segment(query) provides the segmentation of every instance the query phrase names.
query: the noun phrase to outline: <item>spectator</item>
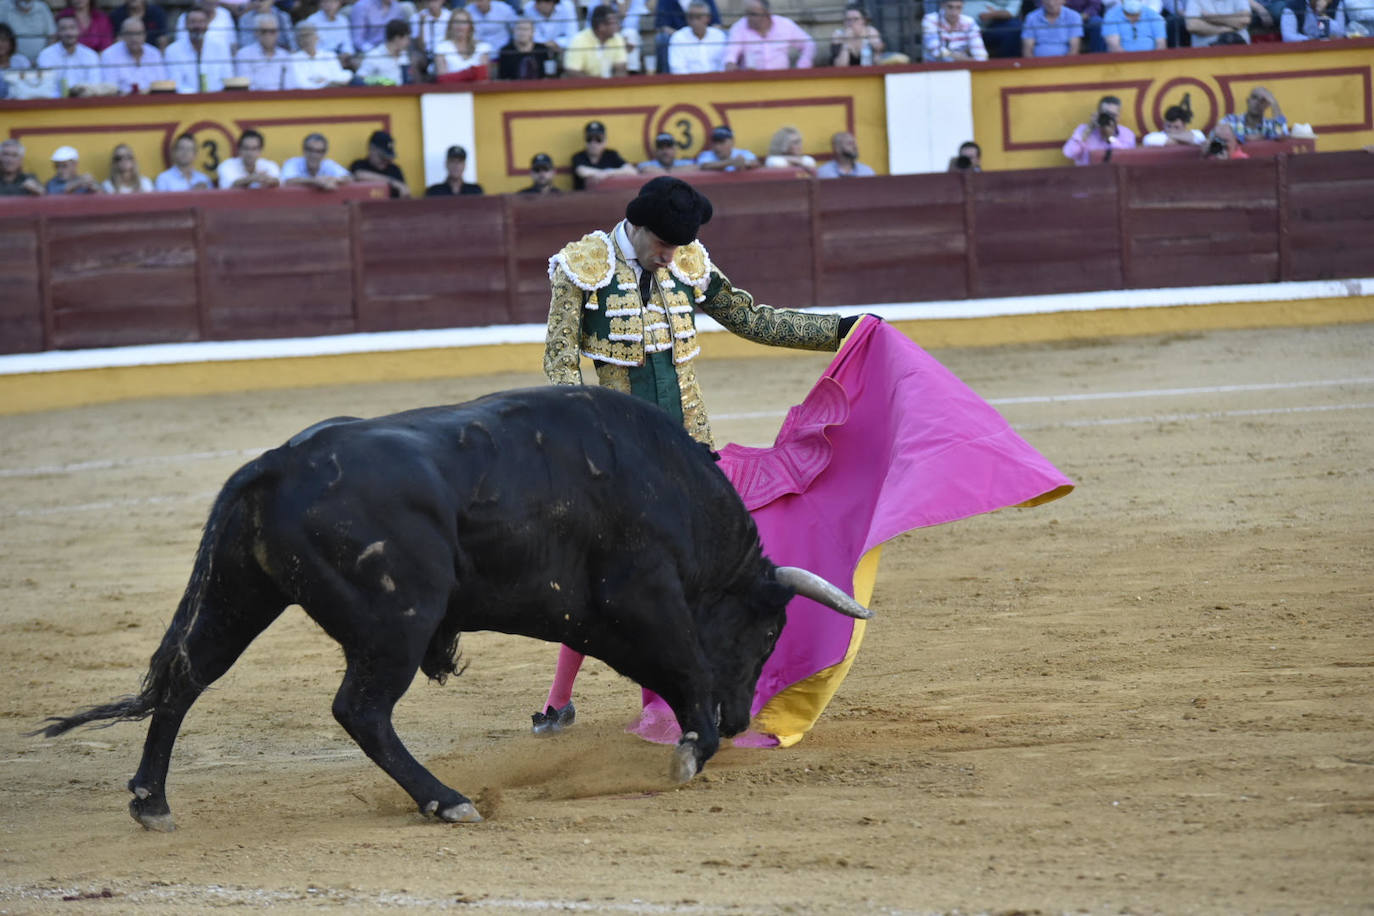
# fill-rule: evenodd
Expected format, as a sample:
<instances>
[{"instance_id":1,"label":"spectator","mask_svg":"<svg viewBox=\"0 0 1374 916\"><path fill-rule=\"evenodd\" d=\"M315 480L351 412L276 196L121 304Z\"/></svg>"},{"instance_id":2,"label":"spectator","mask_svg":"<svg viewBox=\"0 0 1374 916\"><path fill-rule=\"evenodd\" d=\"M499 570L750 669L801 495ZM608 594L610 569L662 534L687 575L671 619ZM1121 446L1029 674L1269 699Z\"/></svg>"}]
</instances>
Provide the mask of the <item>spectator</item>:
<instances>
[{"instance_id":1,"label":"spectator","mask_svg":"<svg viewBox=\"0 0 1374 916\"><path fill-rule=\"evenodd\" d=\"M206 14L208 23L205 31L207 39L228 49L227 59L232 59L232 53L238 49L238 30L233 13L218 0L198 0L190 9L200 9ZM175 40L180 40L188 36L188 10L177 19Z\"/></svg>"},{"instance_id":2,"label":"spectator","mask_svg":"<svg viewBox=\"0 0 1374 916\"><path fill-rule=\"evenodd\" d=\"M339 185L353 181L350 172L338 163L327 157L328 140L321 133L312 133L303 138L303 155L287 159L281 169L281 180L283 185L311 187L323 191L334 191Z\"/></svg>"},{"instance_id":3,"label":"spectator","mask_svg":"<svg viewBox=\"0 0 1374 916\"><path fill-rule=\"evenodd\" d=\"M466 7L473 20L476 38L480 42L485 42L490 48L497 49L504 47L512 39L510 27L518 17L514 9L504 0L470 0Z\"/></svg>"},{"instance_id":4,"label":"spectator","mask_svg":"<svg viewBox=\"0 0 1374 916\"><path fill-rule=\"evenodd\" d=\"M1111 150L1135 148L1136 144L1135 134L1129 127L1119 124L1121 104L1119 97L1105 96L1100 99L1091 121L1078 126L1063 147L1063 154L1077 165L1088 165L1091 161L1091 153L1096 150L1107 150L1109 159Z\"/></svg>"},{"instance_id":5,"label":"spectator","mask_svg":"<svg viewBox=\"0 0 1374 916\"><path fill-rule=\"evenodd\" d=\"M263 33L258 26L269 24L274 26L274 39L279 48L288 54L296 50L293 34L294 28L289 15L274 5L273 0L253 0L238 21L238 47L240 52L245 49L261 46Z\"/></svg>"},{"instance_id":6,"label":"spectator","mask_svg":"<svg viewBox=\"0 0 1374 916\"><path fill-rule=\"evenodd\" d=\"M218 188L223 189L262 189L275 188L280 184L281 172L280 166L273 161L260 157L265 144L261 133L253 129L247 129L241 134L237 146L238 156L221 161L217 170Z\"/></svg>"},{"instance_id":7,"label":"spectator","mask_svg":"<svg viewBox=\"0 0 1374 916\"><path fill-rule=\"evenodd\" d=\"M1113 52L1133 52L1165 49L1167 45L1166 27L1162 15L1144 4L1144 0L1120 0L1103 18L1102 32L1107 50Z\"/></svg>"},{"instance_id":8,"label":"spectator","mask_svg":"<svg viewBox=\"0 0 1374 916\"><path fill-rule=\"evenodd\" d=\"M146 41L160 51L172 40L168 30L168 23L165 11L160 5L143 0L127 0L124 4L114 9L110 16L113 29L119 34L123 24L129 18L139 19L145 27Z\"/></svg>"},{"instance_id":9,"label":"spectator","mask_svg":"<svg viewBox=\"0 0 1374 916\"><path fill-rule=\"evenodd\" d=\"M1025 17L1021 35L1022 57L1041 57L1075 55L1080 52L1083 30L1083 19L1075 10L1065 7L1065 0L1041 0L1040 6Z\"/></svg>"},{"instance_id":10,"label":"spectator","mask_svg":"<svg viewBox=\"0 0 1374 916\"><path fill-rule=\"evenodd\" d=\"M1374 33L1374 0L1341 0L1340 6L1347 19L1347 37L1367 37Z\"/></svg>"},{"instance_id":11,"label":"spectator","mask_svg":"<svg viewBox=\"0 0 1374 916\"><path fill-rule=\"evenodd\" d=\"M56 24L52 9L45 0L0 0L0 23L8 27L10 31L9 38L12 54L22 57L25 63L22 68L13 61L0 58L0 69L28 69L44 47L55 39Z\"/></svg>"},{"instance_id":12,"label":"spectator","mask_svg":"<svg viewBox=\"0 0 1374 916\"><path fill-rule=\"evenodd\" d=\"M1065 0L1065 7L1078 13L1083 22L1083 32L1087 45L1087 51L1094 53L1102 53L1106 51L1102 30L1103 22L1104 0Z\"/></svg>"},{"instance_id":13,"label":"spectator","mask_svg":"<svg viewBox=\"0 0 1374 916\"><path fill-rule=\"evenodd\" d=\"M981 148L975 141L967 141L960 145L957 156L950 160L947 172L981 172Z\"/></svg>"},{"instance_id":14,"label":"spectator","mask_svg":"<svg viewBox=\"0 0 1374 916\"><path fill-rule=\"evenodd\" d=\"M1183 145L1201 147L1206 141L1206 136L1199 130L1191 129L1187 126L1191 120L1191 111L1180 105L1169 106L1164 113L1164 125L1162 130L1146 134L1141 140L1141 147L1159 147Z\"/></svg>"},{"instance_id":15,"label":"spectator","mask_svg":"<svg viewBox=\"0 0 1374 916\"><path fill-rule=\"evenodd\" d=\"M520 194L553 195L561 193L553 184L554 168L553 160L546 153L535 154L531 161L531 168L532 184L518 192Z\"/></svg>"},{"instance_id":16,"label":"spectator","mask_svg":"<svg viewBox=\"0 0 1374 916\"><path fill-rule=\"evenodd\" d=\"M409 62L410 27L404 20L394 19L387 23L384 32L384 41L364 52L356 76L369 85L401 85L414 81L407 76L411 70Z\"/></svg>"},{"instance_id":17,"label":"spectator","mask_svg":"<svg viewBox=\"0 0 1374 916\"><path fill-rule=\"evenodd\" d=\"M349 18L341 13L342 0L320 0L320 8L305 19L303 24L310 24L316 28L321 49L339 56L341 64L346 64L356 53L352 38Z\"/></svg>"},{"instance_id":18,"label":"spectator","mask_svg":"<svg viewBox=\"0 0 1374 916\"><path fill-rule=\"evenodd\" d=\"M1203 158L1227 160L1234 159L1249 159L1249 155L1243 150L1239 137L1231 125L1223 121L1214 128L1211 138L1203 151Z\"/></svg>"},{"instance_id":19,"label":"spectator","mask_svg":"<svg viewBox=\"0 0 1374 916\"><path fill-rule=\"evenodd\" d=\"M55 171L54 177L48 180L45 187L46 195L76 194L92 194L101 192L99 184L89 173L79 173L79 152L73 147L64 145L55 150L51 158Z\"/></svg>"},{"instance_id":20,"label":"spectator","mask_svg":"<svg viewBox=\"0 0 1374 916\"><path fill-rule=\"evenodd\" d=\"M348 168L356 181L382 181L388 183L390 198L409 198L411 195L402 171L394 162L396 158L394 140L389 132L378 130L369 136L367 158L355 160Z\"/></svg>"},{"instance_id":21,"label":"spectator","mask_svg":"<svg viewBox=\"0 0 1374 916\"><path fill-rule=\"evenodd\" d=\"M745 15L731 26L727 34L728 41L725 59L725 70L783 70L791 68L808 68L813 66L815 51L814 41L809 34L792 20L780 15L772 15L769 0L746 0L744 5Z\"/></svg>"},{"instance_id":22,"label":"spectator","mask_svg":"<svg viewBox=\"0 0 1374 916\"><path fill-rule=\"evenodd\" d=\"M536 42L536 23L522 18L512 26L513 40L499 51L498 77L505 80L523 80L540 79L557 75L559 51L553 49L558 46Z\"/></svg>"},{"instance_id":23,"label":"spectator","mask_svg":"<svg viewBox=\"0 0 1374 916\"><path fill-rule=\"evenodd\" d=\"M0 196L21 196L25 195L40 196L44 195L44 188L35 175L23 171L23 162L25 149L19 141L11 138L0 142Z\"/></svg>"},{"instance_id":24,"label":"spectator","mask_svg":"<svg viewBox=\"0 0 1374 916\"><path fill-rule=\"evenodd\" d=\"M640 175L653 175L685 172L695 170L695 162L689 158L679 158L677 140L667 132L657 134L655 141L655 151L652 159L639 163L636 168Z\"/></svg>"},{"instance_id":25,"label":"spectator","mask_svg":"<svg viewBox=\"0 0 1374 916\"><path fill-rule=\"evenodd\" d=\"M142 19L131 15L123 21L119 32L120 40L101 53L101 68L103 79L114 84L120 94L135 94L147 91L151 83L169 79L160 50L146 45L146 28Z\"/></svg>"},{"instance_id":26,"label":"spectator","mask_svg":"<svg viewBox=\"0 0 1374 916\"><path fill-rule=\"evenodd\" d=\"M120 143L112 150L109 179L101 183L101 189L104 193L115 194L149 192L154 190L152 181L141 173L134 152L128 144Z\"/></svg>"},{"instance_id":27,"label":"spectator","mask_svg":"<svg viewBox=\"0 0 1374 916\"><path fill-rule=\"evenodd\" d=\"M693 0L688 5L685 17L687 24L672 35L668 41L666 73L685 74L720 72L724 71L727 36L723 30L711 24L711 9L704 0Z\"/></svg>"},{"instance_id":28,"label":"spectator","mask_svg":"<svg viewBox=\"0 0 1374 916\"><path fill-rule=\"evenodd\" d=\"M690 25L690 3L685 7L677 0L658 0L655 9L655 17L657 68L659 73L679 72L671 69L669 49L671 38L680 30ZM708 12L707 25L718 28L721 24L721 18L714 0L701 0Z\"/></svg>"},{"instance_id":29,"label":"spectator","mask_svg":"<svg viewBox=\"0 0 1374 916\"><path fill-rule=\"evenodd\" d=\"M1279 25L1283 42L1295 42L1348 37L1346 13L1340 0L1303 0L1300 5L1296 3L1283 11Z\"/></svg>"},{"instance_id":30,"label":"spectator","mask_svg":"<svg viewBox=\"0 0 1374 916\"><path fill-rule=\"evenodd\" d=\"M352 80L352 74L342 66L339 56L332 51L320 48L318 28L307 19L296 25L296 42L299 48L288 60L288 65L292 70L287 82L291 88L308 90L349 85Z\"/></svg>"},{"instance_id":31,"label":"spectator","mask_svg":"<svg viewBox=\"0 0 1374 916\"><path fill-rule=\"evenodd\" d=\"M603 4L611 6L616 13L619 33L626 43L627 63L627 72L636 73L641 71L640 38L639 31L641 18L649 12L646 0L580 0L589 25L591 14L595 7Z\"/></svg>"},{"instance_id":32,"label":"spectator","mask_svg":"<svg viewBox=\"0 0 1374 916\"><path fill-rule=\"evenodd\" d=\"M583 190L614 174L636 174L636 169L622 158L618 151L606 147L606 128L600 121L590 121L584 128L585 148L572 156L572 181L574 190Z\"/></svg>"},{"instance_id":33,"label":"spectator","mask_svg":"<svg viewBox=\"0 0 1374 916\"><path fill-rule=\"evenodd\" d=\"M1022 0L966 0L963 12L979 27L985 48L990 58L1017 58L1022 56L1020 11L1022 7Z\"/></svg>"},{"instance_id":34,"label":"spectator","mask_svg":"<svg viewBox=\"0 0 1374 916\"><path fill-rule=\"evenodd\" d=\"M235 75L249 79L248 89L258 91L273 91L295 88L294 79L295 75L293 53L284 49L284 44L280 39L280 25L276 17L270 13L281 13L274 8L270 12L254 11L244 14L246 20L256 12L254 30L257 42L242 45L234 56ZM270 0L256 0L260 3Z\"/></svg>"},{"instance_id":35,"label":"spectator","mask_svg":"<svg viewBox=\"0 0 1374 916\"><path fill-rule=\"evenodd\" d=\"M722 125L713 129L710 148L701 152L696 159L696 164L701 170L734 172L759 168L762 164L750 150L736 147L732 128Z\"/></svg>"},{"instance_id":36,"label":"spectator","mask_svg":"<svg viewBox=\"0 0 1374 916\"><path fill-rule=\"evenodd\" d=\"M169 78L175 83L177 92L185 94L205 92L217 92L223 89L225 79L234 76L233 55L229 47L219 37L210 37L209 26L210 20L206 8L198 6L187 11L182 20L185 28L184 35L169 45L164 54Z\"/></svg>"},{"instance_id":37,"label":"spectator","mask_svg":"<svg viewBox=\"0 0 1374 916\"><path fill-rule=\"evenodd\" d=\"M533 24L534 42L547 48L556 60L561 58L568 45L579 30L577 12L571 0L528 0L522 14ZM511 25L514 38L515 26Z\"/></svg>"},{"instance_id":38,"label":"spectator","mask_svg":"<svg viewBox=\"0 0 1374 916\"><path fill-rule=\"evenodd\" d=\"M24 55L16 51L16 39L13 29L7 24L0 21L0 72L27 70L33 66L32 61ZM5 82L1 78L0 83Z\"/></svg>"},{"instance_id":39,"label":"spectator","mask_svg":"<svg viewBox=\"0 0 1374 916\"><path fill-rule=\"evenodd\" d=\"M881 35L870 23L862 3L854 2L845 7L843 26L833 32L831 42L831 65L836 66L870 65L885 52L885 45Z\"/></svg>"},{"instance_id":40,"label":"spectator","mask_svg":"<svg viewBox=\"0 0 1374 916\"><path fill-rule=\"evenodd\" d=\"M871 167L859 161L859 157L856 139L852 133L843 131L834 134L831 141L833 157L831 161L821 164L816 171L816 177L822 179L875 176L875 172Z\"/></svg>"},{"instance_id":41,"label":"spectator","mask_svg":"<svg viewBox=\"0 0 1374 916\"><path fill-rule=\"evenodd\" d=\"M424 56L426 66L421 71L429 70L439 43L447 37L448 26L451 13L444 5L444 0L424 0L423 5L410 19L412 45L417 53Z\"/></svg>"},{"instance_id":42,"label":"spectator","mask_svg":"<svg viewBox=\"0 0 1374 916\"><path fill-rule=\"evenodd\" d=\"M1252 14L1247 0L1184 0L1184 13L1192 47L1205 47L1220 43L1232 44L1249 43L1248 25Z\"/></svg>"},{"instance_id":43,"label":"spectator","mask_svg":"<svg viewBox=\"0 0 1374 916\"><path fill-rule=\"evenodd\" d=\"M447 148L445 163L447 174L446 180L426 188L424 197L433 197L473 195L483 195L483 189L479 184L466 182L464 176L467 163L466 149L459 145L454 145Z\"/></svg>"},{"instance_id":44,"label":"spectator","mask_svg":"<svg viewBox=\"0 0 1374 916\"><path fill-rule=\"evenodd\" d=\"M926 14L922 21L923 50L925 59L931 61L986 60L988 56L980 31L970 17L962 15L963 0L940 0L938 11Z\"/></svg>"},{"instance_id":45,"label":"spectator","mask_svg":"<svg viewBox=\"0 0 1374 916\"><path fill-rule=\"evenodd\" d=\"M350 12L351 38L356 54L363 54L384 42L386 35L386 27L389 22L404 17L404 12L397 0L358 0L353 5Z\"/></svg>"},{"instance_id":46,"label":"spectator","mask_svg":"<svg viewBox=\"0 0 1374 916\"><path fill-rule=\"evenodd\" d=\"M454 10L449 22L448 35L435 49L435 60L436 74L440 77L456 77L461 73L467 78L487 79L489 72L489 63L493 47L477 38L475 24L468 8Z\"/></svg>"},{"instance_id":47,"label":"spectator","mask_svg":"<svg viewBox=\"0 0 1374 916\"><path fill-rule=\"evenodd\" d=\"M1255 87L1247 98L1247 109L1244 115L1233 113L1224 116L1220 123L1228 125L1234 132L1236 140L1242 144L1251 139L1275 140L1289 135L1289 127L1276 98L1270 91L1263 87ZM1272 108L1273 117L1265 117L1265 111Z\"/></svg>"},{"instance_id":48,"label":"spectator","mask_svg":"<svg viewBox=\"0 0 1374 916\"><path fill-rule=\"evenodd\" d=\"M58 97L87 95L93 86L102 82L99 55L89 47L80 43L80 25L75 15L69 11L62 11L57 20L58 42L48 46L39 53L36 63L39 68L54 73L58 83Z\"/></svg>"},{"instance_id":49,"label":"spectator","mask_svg":"<svg viewBox=\"0 0 1374 916\"><path fill-rule=\"evenodd\" d=\"M619 18L615 9L608 5L599 5L592 10L589 27L576 34L570 42L564 55L563 66L566 75L570 77L593 77L606 78L624 76L628 71L628 49L624 38L619 31Z\"/></svg>"},{"instance_id":50,"label":"spectator","mask_svg":"<svg viewBox=\"0 0 1374 916\"><path fill-rule=\"evenodd\" d=\"M70 0L69 5L57 15L59 27L62 15L68 14L74 17L78 25L80 43L98 53L115 42L115 30L108 15L90 0Z\"/></svg>"},{"instance_id":51,"label":"spectator","mask_svg":"<svg viewBox=\"0 0 1374 916\"><path fill-rule=\"evenodd\" d=\"M800 130L792 126L784 126L775 132L771 140L768 154L764 161L764 168L800 168L814 176L816 171L816 163L813 157L803 153L804 139Z\"/></svg>"},{"instance_id":52,"label":"spectator","mask_svg":"<svg viewBox=\"0 0 1374 916\"><path fill-rule=\"evenodd\" d=\"M212 186L210 179L192 166L197 150L196 142L192 134L187 133L177 136L172 148L172 166L158 175L154 182L155 191L168 192L198 190L210 190Z\"/></svg>"}]
</instances>

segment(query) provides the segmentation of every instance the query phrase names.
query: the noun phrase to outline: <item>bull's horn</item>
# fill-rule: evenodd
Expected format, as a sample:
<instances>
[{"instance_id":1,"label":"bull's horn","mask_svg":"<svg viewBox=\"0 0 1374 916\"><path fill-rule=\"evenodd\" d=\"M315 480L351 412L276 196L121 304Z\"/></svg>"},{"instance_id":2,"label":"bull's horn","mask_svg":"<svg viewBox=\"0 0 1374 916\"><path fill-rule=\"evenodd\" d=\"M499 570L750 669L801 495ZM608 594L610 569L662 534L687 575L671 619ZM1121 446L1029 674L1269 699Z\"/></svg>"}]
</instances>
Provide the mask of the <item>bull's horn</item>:
<instances>
[{"instance_id":1,"label":"bull's horn","mask_svg":"<svg viewBox=\"0 0 1374 916\"><path fill-rule=\"evenodd\" d=\"M797 567L777 567L776 577L779 582L791 588L798 594L818 602L844 615L859 619L872 619L873 612L859 603L835 585L818 575L805 569Z\"/></svg>"}]
</instances>

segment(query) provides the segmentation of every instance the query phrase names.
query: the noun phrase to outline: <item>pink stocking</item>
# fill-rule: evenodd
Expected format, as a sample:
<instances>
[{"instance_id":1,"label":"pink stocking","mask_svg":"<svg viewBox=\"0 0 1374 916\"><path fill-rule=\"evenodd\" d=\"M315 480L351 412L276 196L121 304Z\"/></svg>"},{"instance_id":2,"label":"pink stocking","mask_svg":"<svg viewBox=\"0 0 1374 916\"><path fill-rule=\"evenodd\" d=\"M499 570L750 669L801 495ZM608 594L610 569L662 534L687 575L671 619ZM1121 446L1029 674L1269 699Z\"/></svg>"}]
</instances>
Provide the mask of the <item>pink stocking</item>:
<instances>
[{"instance_id":1,"label":"pink stocking","mask_svg":"<svg viewBox=\"0 0 1374 916\"><path fill-rule=\"evenodd\" d=\"M556 670L545 708L561 709L571 701L573 685L585 656L564 645L560 647Z\"/></svg>"}]
</instances>

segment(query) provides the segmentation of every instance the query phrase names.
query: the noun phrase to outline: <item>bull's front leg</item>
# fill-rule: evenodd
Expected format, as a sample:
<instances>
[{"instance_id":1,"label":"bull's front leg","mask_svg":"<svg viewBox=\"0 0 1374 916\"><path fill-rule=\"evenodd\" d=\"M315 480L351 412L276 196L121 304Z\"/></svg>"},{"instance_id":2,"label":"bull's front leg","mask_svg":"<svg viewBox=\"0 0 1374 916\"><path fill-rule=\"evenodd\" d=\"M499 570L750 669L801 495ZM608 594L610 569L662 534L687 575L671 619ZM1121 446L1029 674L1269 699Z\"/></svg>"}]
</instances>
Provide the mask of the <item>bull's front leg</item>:
<instances>
[{"instance_id":1,"label":"bull's front leg","mask_svg":"<svg viewBox=\"0 0 1374 916\"><path fill-rule=\"evenodd\" d=\"M670 778L679 783L685 783L691 780L717 751L720 745L719 708L704 685L696 685L678 694L659 692L673 709L683 735L674 750L670 765Z\"/></svg>"}]
</instances>

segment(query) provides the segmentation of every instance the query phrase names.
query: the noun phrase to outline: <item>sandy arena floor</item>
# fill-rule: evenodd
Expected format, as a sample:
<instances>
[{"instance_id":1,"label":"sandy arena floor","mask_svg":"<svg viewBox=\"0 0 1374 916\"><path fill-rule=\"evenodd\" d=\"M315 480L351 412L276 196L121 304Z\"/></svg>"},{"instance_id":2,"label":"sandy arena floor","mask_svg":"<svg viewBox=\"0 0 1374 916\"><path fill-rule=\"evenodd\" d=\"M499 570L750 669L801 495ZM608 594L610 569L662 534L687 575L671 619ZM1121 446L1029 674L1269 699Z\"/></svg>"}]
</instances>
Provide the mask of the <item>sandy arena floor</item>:
<instances>
[{"instance_id":1,"label":"sandy arena floor","mask_svg":"<svg viewBox=\"0 0 1374 916\"><path fill-rule=\"evenodd\" d=\"M536 375L163 400L0 418L0 717L0 913L174 913L225 907L665 913L1374 913L1374 325L1115 340L936 353L1080 485L1066 500L908 534L887 547L873 604L878 614L851 676L811 737L791 751L724 750L691 785L667 784L668 750L622 734L639 690L594 662L579 681L579 725L557 739L534 739L527 726L551 675L554 646L482 632L463 638L470 670L441 689L420 679L396 711L397 729L440 778L477 799L487 823L456 827L427 821L335 724L328 709L343 667L337 646L298 611L287 612L190 713L173 761L169 797L181 829L171 836L144 832L127 816L125 783L136 767L145 725L127 724L45 740L21 737L43 717L134 691L185 583L205 513L218 485L246 458L327 415L383 413L538 382ZM763 445L825 366L825 356L702 364L719 440Z\"/></svg>"}]
</instances>

